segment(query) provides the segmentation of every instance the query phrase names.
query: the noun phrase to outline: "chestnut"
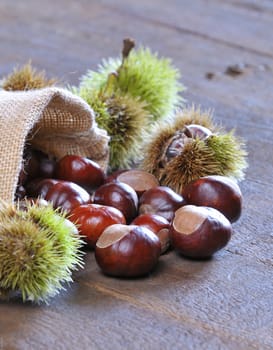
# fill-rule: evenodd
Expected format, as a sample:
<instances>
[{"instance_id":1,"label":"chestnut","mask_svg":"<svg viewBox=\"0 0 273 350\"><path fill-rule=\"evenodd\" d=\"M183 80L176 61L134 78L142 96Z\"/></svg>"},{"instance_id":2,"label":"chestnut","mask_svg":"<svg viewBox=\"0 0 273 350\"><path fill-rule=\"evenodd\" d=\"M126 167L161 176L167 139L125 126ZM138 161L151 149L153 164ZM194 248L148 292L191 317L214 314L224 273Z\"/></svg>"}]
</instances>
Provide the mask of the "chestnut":
<instances>
[{"instance_id":1,"label":"chestnut","mask_svg":"<svg viewBox=\"0 0 273 350\"><path fill-rule=\"evenodd\" d=\"M92 202L89 193L83 188L76 184L72 182L65 181L52 179L44 179L42 180L36 180L29 184L28 188L28 195L35 197L40 197L52 203L53 207L56 208L60 207L61 209L66 211L69 213L76 207L82 204L86 204Z\"/></svg>"},{"instance_id":2,"label":"chestnut","mask_svg":"<svg viewBox=\"0 0 273 350\"><path fill-rule=\"evenodd\" d=\"M105 180L105 183L114 182L118 181L117 178L118 176L124 172L129 171L126 169L118 169L120 170L116 170L109 174L107 176Z\"/></svg>"},{"instance_id":3,"label":"chestnut","mask_svg":"<svg viewBox=\"0 0 273 350\"><path fill-rule=\"evenodd\" d=\"M139 214L153 213L161 216L165 218L169 221L171 221L174 215L174 213L177 209L185 204L184 200L182 196L178 194L168 187L164 186L157 186L150 189L143 193L139 200Z\"/></svg>"},{"instance_id":4,"label":"chestnut","mask_svg":"<svg viewBox=\"0 0 273 350\"><path fill-rule=\"evenodd\" d=\"M178 252L187 257L198 258L207 258L212 256L217 251L224 247L230 239L232 232L231 224L228 220L222 213L215 209L210 207L205 207L190 205L185 205L177 210L171 225L170 234L172 245Z\"/></svg>"},{"instance_id":5,"label":"chestnut","mask_svg":"<svg viewBox=\"0 0 273 350\"><path fill-rule=\"evenodd\" d=\"M25 175L23 184L24 183L35 178L39 177L39 158L37 152L32 149L30 147L25 150L24 155L24 160L22 166L21 172ZM21 178L21 173L20 175Z\"/></svg>"},{"instance_id":6,"label":"chestnut","mask_svg":"<svg viewBox=\"0 0 273 350\"><path fill-rule=\"evenodd\" d=\"M133 170L124 171L117 175L116 180L127 184L131 186L136 192L139 198L145 191L146 191L151 188L158 186L159 186L159 182L154 175L143 170L131 169Z\"/></svg>"},{"instance_id":7,"label":"chestnut","mask_svg":"<svg viewBox=\"0 0 273 350\"><path fill-rule=\"evenodd\" d=\"M126 222L129 223L137 216L138 198L136 193L132 187L126 184L119 182L114 182L110 183L107 183L101 186L96 190L94 194L93 201L95 204L99 204L103 205L112 206L120 210L126 218Z\"/></svg>"},{"instance_id":8,"label":"chestnut","mask_svg":"<svg viewBox=\"0 0 273 350\"><path fill-rule=\"evenodd\" d=\"M212 207L218 210L228 218L230 222L234 222L240 218L242 207L242 195L239 187L236 182L231 179L227 177L218 175L208 176L202 177L190 183L183 188L182 194L187 204L191 204L199 206L205 206Z\"/></svg>"},{"instance_id":9,"label":"chestnut","mask_svg":"<svg viewBox=\"0 0 273 350\"><path fill-rule=\"evenodd\" d=\"M26 195L26 190L24 186L22 185L18 185L16 189L15 196L15 200L22 200Z\"/></svg>"},{"instance_id":10,"label":"chestnut","mask_svg":"<svg viewBox=\"0 0 273 350\"><path fill-rule=\"evenodd\" d=\"M60 208L65 211L69 213L76 207L82 204L90 203L91 199L89 193L83 188L76 184L72 182L64 181L59 181L50 188L44 198L46 200L52 203L54 208Z\"/></svg>"},{"instance_id":11,"label":"chestnut","mask_svg":"<svg viewBox=\"0 0 273 350\"><path fill-rule=\"evenodd\" d=\"M104 229L113 224L119 223L120 224L125 224L126 222L124 215L117 209L113 207L95 204L87 204L85 205L81 205L73 209L68 219L77 225L79 232L83 237L86 242L90 248L95 248L95 245L99 237L102 233Z\"/></svg>"},{"instance_id":12,"label":"chestnut","mask_svg":"<svg viewBox=\"0 0 273 350\"><path fill-rule=\"evenodd\" d=\"M23 166L22 171L25 175L26 178L25 181L29 181L35 178L49 178L53 177L55 169L55 160L50 158L44 153L40 151L30 148L28 148L25 153L25 158Z\"/></svg>"},{"instance_id":13,"label":"chestnut","mask_svg":"<svg viewBox=\"0 0 273 350\"><path fill-rule=\"evenodd\" d=\"M182 153L186 145L190 142L192 142L192 139L205 140L212 135L212 132L207 128L201 125L195 124L191 124L189 125L185 125L182 130L177 130L169 140L162 151L161 158L157 160L159 160L159 165L164 168L169 162Z\"/></svg>"},{"instance_id":14,"label":"chestnut","mask_svg":"<svg viewBox=\"0 0 273 350\"><path fill-rule=\"evenodd\" d=\"M95 257L98 264L101 269L105 274L120 277L136 277L145 275L151 272L157 264L160 255L161 245L159 239L152 231L142 226L130 225L114 224L105 229L97 241L95 251Z\"/></svg>"},{"instance_id":15,"label":"chestnut","mask_svg":"<svg viewBox=\"0 0 273 350\"><path fill-rule=\"evenodd\" d=\"M55 176L59 179L73 182L85 188L86 190L91 191L103 184L105 179L105 175L101 167L95 162L87 158L74 155L66 155L58 161L56 165Z\"/></svg>"},{"instance_id":16,"label":"chestnut","mask_svg":"<svg viewBox=\"0 0 273 350\"><path fill-rule=\"evenodd\" d=\"M38 178L31 181L26 184L26 188L27 196L30 197L38 197L44 198L47 193L52 186L59 182L58 180L53 179L49 178L45 179Z\"/></svg>"},{"instance_id":17,"label":"chestnut","mask_svg":"<svg viewBox=\"0 0 273 350\"><path fill-rule=\"evenodd\" d=\"M24 164L22 164L21 167L18 178L17 188L18 187L25 185L26 182L28 178L27 177L26 170L25 172Z\"/></svg>"},{"instance_id":18,"label":"chestnut","mask_svg":"<svg viewBox=\"0 0 273 350\"><path fill-rule=\"evenodd\" d=\"M47 157L41 157L39 163L39 168L38 173L39 177L44 178L50 178L54 176L55 170L56 161Z\"/></svg>"},{"instance_id":19,"label":"chestnut","mask_svg":"<svg viewBox=\"0 0 273 350\"><path fill-rule=\"evenodd\" d=\"M169 248L170 246L170 238L169 234L170 224L168 220L163 217L156 214L153 214L150 213L146 214L142 214L136 217L131 223L131 225L136 225L148 228L149 229L157 235L160 240L161 244L161 254L165 253Z\"/></svg>"},{"instance_id":20,"label":"chestnut","mask_svg":"<svg viewBox=\"0 0 273 350\"><path fill-rule=\"evenodd\" d=\"M189 124L184 127L184 133L186 136L190 138L203 140L207 138L212 135L212 131L207 128L201 125L195 124Z\"/></svg>"}]
</instances>

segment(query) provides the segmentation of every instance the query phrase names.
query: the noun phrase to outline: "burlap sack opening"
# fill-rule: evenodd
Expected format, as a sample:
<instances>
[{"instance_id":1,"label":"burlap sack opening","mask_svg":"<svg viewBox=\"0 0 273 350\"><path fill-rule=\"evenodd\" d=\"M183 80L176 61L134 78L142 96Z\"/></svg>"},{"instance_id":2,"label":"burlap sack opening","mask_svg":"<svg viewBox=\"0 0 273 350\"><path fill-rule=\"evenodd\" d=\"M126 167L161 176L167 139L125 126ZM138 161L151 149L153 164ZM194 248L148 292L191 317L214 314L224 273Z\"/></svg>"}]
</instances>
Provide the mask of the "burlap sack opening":
<instances>
[{"instance_id":1,"label":"burlap sack opening","mask_svg":"<svg viewBox=\"0 0 273 350\"><path fill-rule=\"evenodd\" d=\"M109 151L108 144L109 138L104 130L98 128L96 124L93 111L85 101L66 90L58 88L45 88L45 89L22 92L14 92L0 91L0 135L1 139L0 146L0 199L7 201L12 202L15 193L22 161L24 147L26 143L32 145L36 148L44 152L59 158L67 154L76 154L82 156L88 157L99 163L105 171L107 167Z\"/></svg>"}]
</instances>

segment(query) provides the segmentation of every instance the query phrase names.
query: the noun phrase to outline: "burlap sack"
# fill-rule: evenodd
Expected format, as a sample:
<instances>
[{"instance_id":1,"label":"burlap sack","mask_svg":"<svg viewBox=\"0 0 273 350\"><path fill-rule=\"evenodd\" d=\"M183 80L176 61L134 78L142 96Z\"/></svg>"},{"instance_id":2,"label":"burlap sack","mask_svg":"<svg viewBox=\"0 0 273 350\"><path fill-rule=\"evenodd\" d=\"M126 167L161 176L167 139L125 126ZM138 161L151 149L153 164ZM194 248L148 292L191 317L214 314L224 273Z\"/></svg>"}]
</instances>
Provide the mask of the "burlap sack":
<instances>
[{"instance_id":1,"label":"burlap sack","mask_svg":"<svg viewBox=\"0 0 273 350\"><path fill-rule=\"evenodd\" d=\"M59 158L67 154L76 154L82 156L88 157L97 162L101 165L103 169L106 169L108 160L108 144L109 138L104 130L98 128L94 118L94 113L90 107L82 99L63 89L55 88L46 88L39 90L34 90L26 92L14 92L0 91L0 135L1 139L0 146L0 198L6 201L12 202L14 197L22 161L24 147L26 143L32 145L36 148L46 153L50 154Z\"/></svg>"}]
</instances>

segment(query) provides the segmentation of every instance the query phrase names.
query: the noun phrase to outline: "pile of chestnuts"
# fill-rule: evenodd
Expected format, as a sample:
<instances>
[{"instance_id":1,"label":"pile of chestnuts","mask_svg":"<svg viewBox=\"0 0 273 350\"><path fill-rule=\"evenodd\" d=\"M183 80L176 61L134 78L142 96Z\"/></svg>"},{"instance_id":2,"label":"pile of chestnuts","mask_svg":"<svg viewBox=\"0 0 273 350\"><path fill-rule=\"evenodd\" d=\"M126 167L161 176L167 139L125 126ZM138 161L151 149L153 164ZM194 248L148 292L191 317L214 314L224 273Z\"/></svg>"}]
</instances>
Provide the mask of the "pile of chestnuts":
<instances>
[{"instance_id":1,"label":"pile of chestnuts","mask_svg":"<svg viewBox=\"0 0 273 350\"><path fill-rule=\"evenodd\" d=\"M108 275L120 277L132 277L145 275L151 272L155 267L161 255L174 248L181 256L198 259L208 258L228 243L232 233L231 223L235 222L240 217L242 205L242 194L237 184L229 178L222 176L206 176L191 182L183 188L182 193L176 193L169 187L161 186L156 178L148 172L138 169L120 170L110 174L106 174L97 163L89 159L75 155L67 155L58 161L37 150L30 149L26 153L20 176L16 194L16 198L20 200L31 200L36 201L40 198L52 203L53 207L67 212L68 219L76 224L88 247L94 250L97 263L103 272Z\"/></svg>"}]
</instances>

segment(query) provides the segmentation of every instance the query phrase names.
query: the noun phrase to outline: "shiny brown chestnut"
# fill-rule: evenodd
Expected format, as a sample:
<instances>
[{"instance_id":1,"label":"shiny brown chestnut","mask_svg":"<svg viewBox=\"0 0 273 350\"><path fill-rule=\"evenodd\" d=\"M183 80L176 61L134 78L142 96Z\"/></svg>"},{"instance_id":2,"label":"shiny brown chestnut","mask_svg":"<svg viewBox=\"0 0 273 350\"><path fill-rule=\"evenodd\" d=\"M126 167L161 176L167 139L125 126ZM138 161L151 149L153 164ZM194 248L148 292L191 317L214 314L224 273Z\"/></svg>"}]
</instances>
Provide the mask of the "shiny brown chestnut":
<instances>
[{"instance_id":1,"label":"shiny brown chestnut","mask_svg":"<svg viewBox=\"0 0 273 350\"><path fill-rule=\"evenodd\" d=\"M153 214L149 213L147 214L142 214L136 217L131 223L131 225L136 225L148 228L149 229L157 235L160 240L161 244L161 254L165 253L169 248L170 246L170 236L169 232L170 228L170 222L166 219L163 217L156 214Z\"/></svg>"},{"instance_id":2,"label":"shiny brown chestnut","mask_svg":"<svg viewBox=\"0 0 273 350\"><path fill-rule=\"evenodd\" d=\"M238 220L241 214L242 206L242 195L239 187L236 182L227 177L223 176L216 175L214 176L208 176L202 177L190 183L183 188L182 194L187 204L191 204L199 206L206 206L214 208L218 210L222 213L232 222Z\"/></svg>"},{"instance_id":3,"label":"shiny brown chestnut","mask_svg":"<svg viewBox=\"0 0 273 350\"><path fill-rule=\"evenodd\" d=\"M126 218L126 222L129 223L137 216L138 198L136 193L133 188L126 184L119 182L114 182L110 183L107 183L99 187L94 193L93 202L97 204L105 205L114 207L120 210Z\"/></svg>"},{"instance_id":4,"label":"shiny brown chestnut","mask_svg":"<svg viewBox=\"0 0 273 350\"><path fill-rule=\"evenodd\" d=\"M69 213L75 208L80 205L90 203L91 199L89 193L85 189L78 185L72 182L66 181L60 181L52 186L47 193L44 198L46 200L52 203L54 208L60 208L65 211Z\"/></svg>"},{"instance_id":5,"label":"shiny brown chestnut","mask_svg":"<svg viewBox=\"0 0 273 350\"><path fill-rule=\"evenodd\" d=\"M95 248L96 243L99 237L105 229L109 226L113 224L125 224L126 222L124 215L117 209L113 207L103 205L95 204L87 204L85 205L81 205L73 209L68 219L77 225L79 232L83 237L86 242L90 248Z\"/></svg>"},{"instance_id":6,"label":"shiny brown chestnut","mask_svg":"<svg viewBox=\"0 0 273 350\"><path fill-rule=\"evenodd\" d=\"M154 175L145 171L136 169L132 169L130 170L124 171L117 175L116 180L127 184L131 186L136 192L139 198L145 191L146 191L151 188L159 186L159 182Z\"/></svg>"},{"instance_id":7,"label":"shiny brown chestnut","mask_svg":"<svg viewBox=\"0 0 273 350\"><path fill-rule=\"evenodd\" d=\"M105 179L105 175L102 169L99 164L87 158L74 155L67 155L57 161L55 173L55 177L59 179L73 182L85 188L86 190L91 191L103 184Z\"/></svg>"},{"instance_id":8,"label":"shiny brown chestnut","mask_svg":"<svg viewBox=\"0 0 273 350\"><path fill-rule=\"evenodd\" d=\"M34 197L40 197L52 203L53 208L61 208L69 213L76 207L82 204L86 204L92 202L89 193L85 189L78 185L72 182L65 181L52 179L44 179L39 181L33 181L33 183L30 183L28 189L28 194Z\"/></svg>"},{"instance_id":9,"label":"shiny brown chestnut","mask_svg":"<svg viewBox=\"0 0 273 350\"><path fill-rule=\"evenodd\" d=\"M178 209L175 213L173 221L171 225L170 234L172 245L176 251L187 257L196 258L207 258L212 256L217 251L224 247L230 239L232 232L231 224L223 214L214 208L190 205L186 205Z\"/></svg>"},{"instance_id":10,"label":"shiny brown chestnut","mask_svg":"<svg viewBox=\"0 0 273 350\"><path fill-rule=\"evenodd\" d=\"M120 277L136 277L146 275L154 269L160 256L161 246L159 239L152 231L144 227L133 225L114 224L105 229L97 241L95 251L95 257L98 264L101 269L105 274Z\"/></svg>"},{"instance_id":11,"label":"shiny brown chestnut","mask_svg":"<svg viewBox=\"0 0 273 350\"><path fill-rule=\"evenodd\" d=\"M164 186L158 186L150 189L143 193L139 200L139 214L153 213L161 216L165 218L169 221L171 221L174 215L174 213L177 209L185 204L183 197L178 194L168 187Z\"/></svg>"}]
</instances>

